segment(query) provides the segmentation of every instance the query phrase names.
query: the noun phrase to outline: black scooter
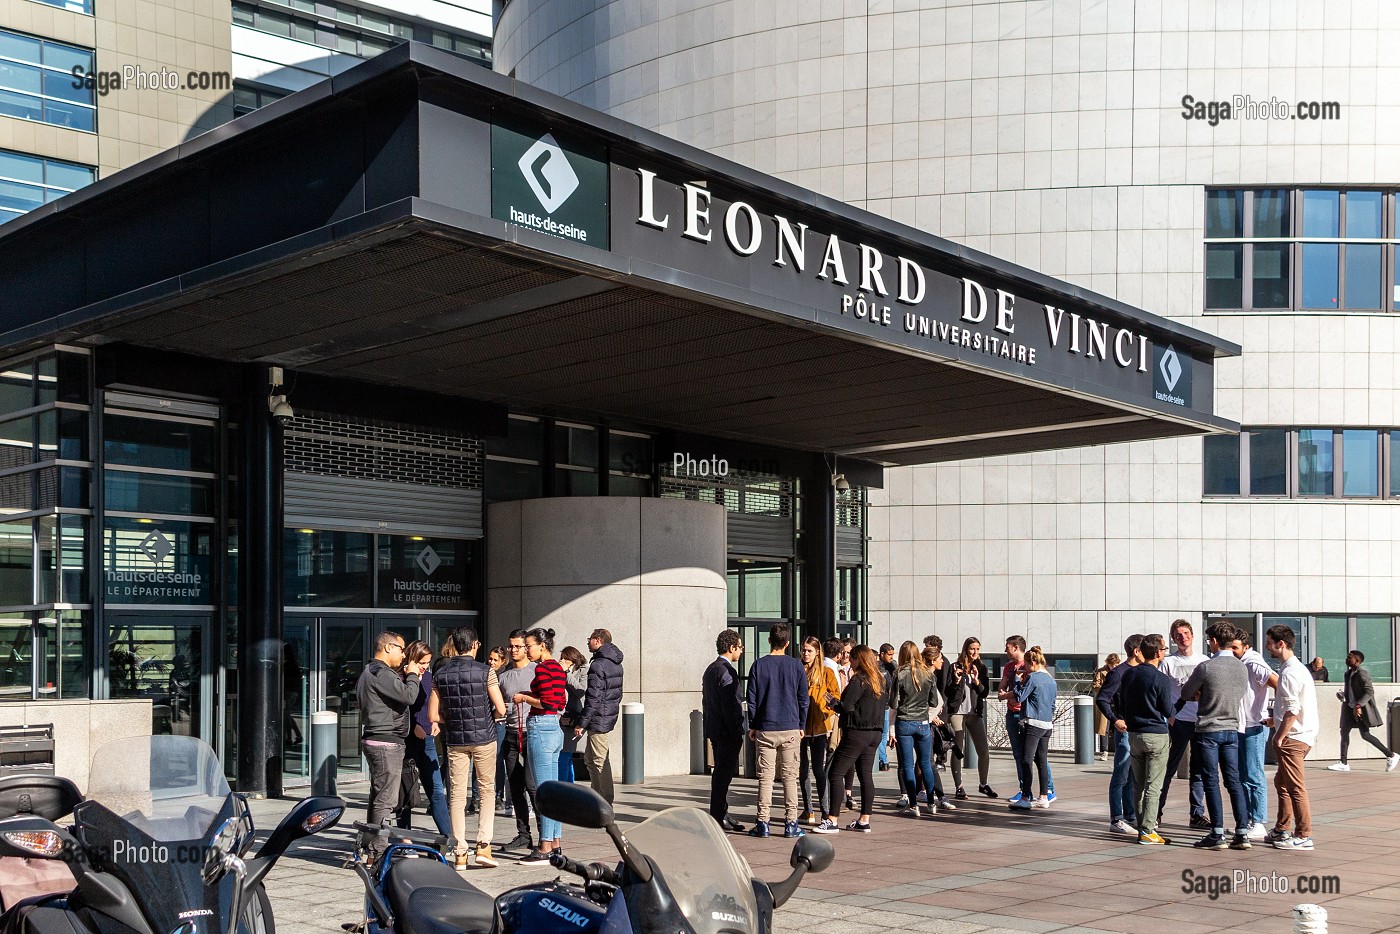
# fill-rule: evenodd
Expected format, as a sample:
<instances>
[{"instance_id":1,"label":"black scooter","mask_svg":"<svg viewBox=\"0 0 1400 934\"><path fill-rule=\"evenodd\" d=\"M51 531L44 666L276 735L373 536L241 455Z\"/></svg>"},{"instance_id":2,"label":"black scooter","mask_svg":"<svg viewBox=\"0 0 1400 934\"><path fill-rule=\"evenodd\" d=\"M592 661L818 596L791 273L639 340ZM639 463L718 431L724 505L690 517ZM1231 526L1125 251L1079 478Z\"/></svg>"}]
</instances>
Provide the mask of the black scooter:
<instances>
[{"instance_id":1,"label":"black scooter","mask_svg":"<svg viewBox=\"0 0 1400 934\"><path fill-rule=\"evenodd\" d=\"M76 880L71 891L22 899L0 916L1 934L275 934L274 917L262 882L292 841L331 828L344 813L344 801L334 796L309 797L296 804L253 857L247 855L253 840L253 823L244 798L231 792L214 751L195 737L166 735L124 740L104 746L94 757L88 800L84 800L71 780L50 776L10 776L0 781L0 857L50 858L65 862ZM71 831L53 823L72 813Z\"/></svg>"},{"instance_id":2,"label":"black scooter","mask_svg":"<svg viewBox=\"0 0 1400 934\"><path fill-rule=\"evenodd\" d=\"M579 863L560 854L551 861L555 867L581 878L581 884L561 880L520 886L492 899L453 870L444 857L446 841L442 836L361 825L357 855L352 864L366 886L366 920L354 928L364 934L663 934L770 934L773 911L792 896L806 873L826 870L836 852L828 840L812 836L800 838L793 851L789 878L771 885L756 879L708 813L695 808L671 808L657 814L623 834L608 803L587 786L547 781L539 786L535 805L541 814L572 825L605 830L617 848L622 861L614 866Z\"/></svg>"}]
</instances>

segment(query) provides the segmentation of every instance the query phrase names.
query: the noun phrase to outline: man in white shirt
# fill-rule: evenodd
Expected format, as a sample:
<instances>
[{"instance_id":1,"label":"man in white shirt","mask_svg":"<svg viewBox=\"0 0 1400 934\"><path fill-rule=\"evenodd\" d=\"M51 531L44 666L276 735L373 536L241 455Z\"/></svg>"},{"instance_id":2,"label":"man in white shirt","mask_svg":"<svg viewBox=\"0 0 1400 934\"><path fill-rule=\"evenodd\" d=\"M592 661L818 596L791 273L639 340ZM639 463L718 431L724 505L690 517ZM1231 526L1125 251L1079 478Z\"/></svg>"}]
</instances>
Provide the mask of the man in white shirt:
<instances>
[{"instance_id":1,"label":"man in white shirt","mask_svg":"<svg viewBox=\"0 0 1400 934\"><path fill-rule=\"evenodd\" d=\"M1169 636L1174 648L1171 654L1162 660L1159 670L1173 680L1173 704L1180 700L1182 688L1198 665L1206 661L1206 656L1195 649L1193 627L1186 619L1177 619L1172 623ZM1190 701L1181 706L1170 728L1170 750L1160 796L1158 822L1162 819L1171 783L1190 747L1198 717L1198 702ZM1190 827L1208 829L1212 825L1206 815L1204 783L1192 770L1190 781Z\"/></svg>"},{"instance_id":2,"label":"man in white shirt","mask_svg":"<svg viewBox=\"0 0 1400 934\"><path fill-rule=\"evenodd\" d=\"M1276 848L1286 850L1312 850L1310 810L1304 775L1304 761L1316 739L1319 724L1313 676L1294 654L1296 635L1293 629L1285 625L1275 625L1266 630L1265 646L1271 656L1282 663L1278 678L1273 713L1273 741L1278 765L1274 783L1279 795L1277 825L1264 838Z\"/></svg>"},{"instance_id":3,"label":"man in white shirt","mask_svg":"<svg viewBox=\"0 0 1400 934\"><path fill-rule=\"evenodd\" d=\"M1270 689L1277 685L1278 678L1262 655L1252 647L1252 636L1241 628L1238 637L1231 646L1233 653L1244 663L1248 680L1246 693L1240 707L1239 769L1251 820L1247 835L1250 840L1265 840L1267 828L1267 788L1265 775L1266 745L1270 738L1265 722L1269 714Z\"/></svg>"}]
</instances>

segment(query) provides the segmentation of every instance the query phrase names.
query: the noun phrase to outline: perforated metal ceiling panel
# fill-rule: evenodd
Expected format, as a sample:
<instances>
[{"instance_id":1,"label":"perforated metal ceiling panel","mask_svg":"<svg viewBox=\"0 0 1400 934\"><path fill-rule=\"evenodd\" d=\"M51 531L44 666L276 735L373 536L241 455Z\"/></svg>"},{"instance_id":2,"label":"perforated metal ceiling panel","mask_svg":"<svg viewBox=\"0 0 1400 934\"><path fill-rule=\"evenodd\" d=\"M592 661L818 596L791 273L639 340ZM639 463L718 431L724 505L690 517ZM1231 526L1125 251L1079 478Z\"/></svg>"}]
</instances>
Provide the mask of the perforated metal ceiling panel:
<instances>
[{"instance_id":1,"label":"perforated metal ceiling panel","mask_svg":"<svg viewBox=\"0 0 1400 934\"><path fill-rule=\"evenodd\" d=\"M404 229L392 240L366 247L344 244L284 272L195 291L105 330L104 338L225 359L276 362L310 371L534 409L822 451L855 452L884 463L911 463L1177 433L1178 426L1142 420L1107 405L741 311L638 286L626 280L608 281L424 230Z\"/></svg>"}]
</instances>

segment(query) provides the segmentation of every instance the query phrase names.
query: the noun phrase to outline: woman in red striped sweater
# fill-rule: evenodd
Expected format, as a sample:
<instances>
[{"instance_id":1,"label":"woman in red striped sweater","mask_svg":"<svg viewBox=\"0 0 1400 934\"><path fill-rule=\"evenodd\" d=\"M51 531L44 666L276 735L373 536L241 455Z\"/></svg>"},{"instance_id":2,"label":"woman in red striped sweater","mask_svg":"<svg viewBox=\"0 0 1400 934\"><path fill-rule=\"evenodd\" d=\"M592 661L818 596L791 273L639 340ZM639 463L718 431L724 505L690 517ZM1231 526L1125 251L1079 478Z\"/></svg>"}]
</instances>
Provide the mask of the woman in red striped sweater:
<instances>
[{"instance_id":1,"label":"woman in red striped sweater","mask_svg":"<svg viewBox=\"0 0 1400 934\"><path fill-rule=\"evenodd\" d=\"M512 702L530 706L525 731L527 766L536 789L544 782L557 780L560 754L565 740L558 720L567 703L566 675L562 665L552 657L555 630L538 628L526 632L525 639L527 656L536 665L529 691L515 694ZM548 865L550 854L559 848L562 828L560 823L537 812L540 840L539 846L519 862L523 865Z\"/></svg>"}]
</instances>

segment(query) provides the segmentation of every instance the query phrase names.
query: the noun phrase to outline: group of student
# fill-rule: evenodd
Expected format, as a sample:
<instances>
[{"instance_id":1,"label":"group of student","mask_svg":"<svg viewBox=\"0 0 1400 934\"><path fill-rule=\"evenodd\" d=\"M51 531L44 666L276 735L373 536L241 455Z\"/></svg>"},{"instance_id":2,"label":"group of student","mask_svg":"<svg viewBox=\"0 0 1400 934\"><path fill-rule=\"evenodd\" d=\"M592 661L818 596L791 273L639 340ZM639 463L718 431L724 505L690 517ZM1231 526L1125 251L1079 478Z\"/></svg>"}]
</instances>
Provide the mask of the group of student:
<instances>
[{"instance_id":1,"label":"group of student","mask_svg":"<svg viewBox=\"0 0 1400 934\"><path fill-rule=\"evenodd\" d=\"M1125 662L1109 671L1096 698L1098 709L1110 721L1114 766L1109 788L1110 832L1136 836L1141 845L1165 845L1172 841L1158 833L1172 779L1190 751L1190 826L1207 832L1193 844L1196 848L1248 850L1257 841L1285 850L1314 849L1303 762L1317 738L1318 716L1313 676L1294 653L1296 631L1280 624L1265 632L1265 650L1281 664L1277 674L1253 646L1249 633L1222 619L1211 623L1205 631L1209 655L1196 651L1194 630L1187 620L1177 619L1168 632L1175 649L1169 654L1161 634L1133 635L1124 641ZM1267 791L1264 775L1266 744L1273 745L1278 765L1274 781L1279 801L1274 826L1267 826ZM1222 776L1234 824L1227 829L1221 792Z\"/></svg>"},{"instance_id":2,"label":"group of student","mask_svg":"<svg viewBox=\"0 0 1400 934\"><path fill-rule=\"evenodd\" d=\"M967 638L956 661L943 656L941 638L929 635L923 648L908 640L897 650L887 642L879 650L847 640L807 638L793 656L790 625L777 622L768 631L769 653L754 662L748 673L746 697L741 697L736 665L743 652L742 638L735 630L725 630L716 639L717 656L702 680L704 730L714 755L709 813L727 830L739 832L746 828L728 814L728 789L736 773L745 730L744 706L747 701L747 736L755 747L758 782L757 821L748 833L765 838L778 831L770 826L773 785L781 781L784 793L783 837L803 837L804 825L819 833L839 833L842 804L854 810L853 783L858 778L861 795L857 815L843 829L870 833L874 802L873 768L888 769L888 749L897 748L901 793L897 808L903 816L919 817L921 802L928 816L958 810L953 800L966 799L961 760L968 738L978 752L978 794L998 798L989 784L986 703L992 685L977 637ZM1015 810L1047 809L1056 798L1047 755L1058 690L1039 645L1028 649L1024 638L1015 635L1006 641L1007 658L996 695L1007 704L1006 726L1016 764L1019 790L1007 803ZM934 761L946 758L956 788L949 799Z\"/></svg>"}]
</instances>

